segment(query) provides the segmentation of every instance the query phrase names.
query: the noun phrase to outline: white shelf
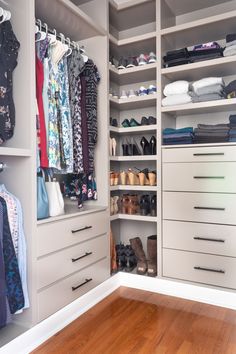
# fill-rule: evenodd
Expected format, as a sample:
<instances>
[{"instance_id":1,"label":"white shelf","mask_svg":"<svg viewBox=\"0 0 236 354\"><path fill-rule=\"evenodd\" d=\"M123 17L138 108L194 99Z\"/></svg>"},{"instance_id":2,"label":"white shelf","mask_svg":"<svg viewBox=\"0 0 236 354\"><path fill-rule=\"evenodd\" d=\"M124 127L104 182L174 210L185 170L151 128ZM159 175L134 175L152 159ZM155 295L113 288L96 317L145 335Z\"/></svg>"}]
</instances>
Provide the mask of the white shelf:
<instances>
[{"instance_id":1,"label":"white shelf","mask_svg":"<svg viewBox=\"0 0 236 354\"><path fill-rule=\"evenodd\" d=\"M113 0L110 0L109 2L112 7L113 5L113 9L114 7L116 11L119 11L131 8L132 7L144 4L153 1L151 0L128 0L122 3L118 3Z\"/></svg>"},{"instance_id":2,"label":"white shelf","mask_svg":"<svg viewBox=\"0 0 236 354\"><path fill-rule=\"evenodd\" d=\"M225 99L213 101L206 102L190 103L189 104L172 106L164 107L161 108L162 113L168 113L176 115L200 114L203 113L224 112L236 110L236 98L232 98L234 99Z\"/></svg>"},{"instance_id":3,"label":"white shelf","mask_svg":"<svg viewBox=\"0 0 236 354\"><path fill-rule=\"evenodd\" d=\"M36 0L35 6L36 8L36 17L47 23L51 27L56 29L58 33L61 32L73 40L77 41L96 36L105 36L107 33L105 29L103 28L85 13L78 7L69 0L50 0L50 11L48 11L48 0Z\"/></svg>"},{"instance_id":4,"label":"white shelf","mask_svg":"<svg viewBox=\"0 0 236 354\"><path fill-rule=\"evenodd\" d=\"M157 129L157 125L143 125L145 126L130 127L124 128L112 127L111 125L110 129L110 133L111 132L118 134L136 134L144 132L155 132Z\"/></svg>"},{"instance_id":5,"label":"white shelf","mask_svg":"<svg viewBox=\"0 0 236 354\"><path fill-rule=\"evenodd\" d=\"M184 80L193 81L199 79L199 72L201 72L201 77L216 76L224 77L235 74L236 60L236 54L235 56L225 57L209 60L188 64L168 68L164 68L161 70L161 74L167 76L171 81L180 80Z\"/></svg>"},{"instance_id":6,"label":"white shelf","mask_svg":"<svg viewBox=\"0 0 236 354\"><path fill-rule=\"evenodd\" d=\"M32 156L32 154L30 150L28 149L15 148L7 147L0 147L0 156L7 156L24 157L28 157Z\"/></svg>"},{"instance_id":7,"label":"white shelf","mask_svg":"<svg viewBox=\"0 0 236 354\"><path fill-rule=\"evenodd\" d=\"M145 82L153 80L156 80L156 77L157 63L151 63L153 64L148 64L141 66L136 66L132 68L121 69L119 70L111 65L109 66L110 74L110 80L120 85L124 85L129 84L140 82Z\"/></svg>"},{"instance_id":8,"label":"white shelf","mask_svg":"<svg viewBox=\"0 0 236 354\"><path fill-rule=\"evenodd\" d=\"M138 35L124 39L116 39L111 33L109 37L111 42L112 43L119 47L121 46L132 45L133 43L142 42L148 40L157 38L156 37L156 32L154 31L152 32L147 33L139 35Z\"/></svg>"},{"instance_id":9,"label":"white shelf","mask_svg":"<svg viewBox=\"0 0 236 354\"><path fill-rule=\"evenodd\" d=\"M172 12L177 16L188 13L200 10L206 8L210 7L215 6L218 4L222 4L223 0L199 0L195 1L185 0L165 0Z\"/></svg>"},{"instance_id":10,"label":"white shelf","mask_svg":"<svg viewBox=\"0 0 236 354\"><path fill-rule=\"evenodd\" d=\"M136 215L122 214L115 214L110 217L110 221L119 220L139 221L150 222L157 222L157 217L147 216Z\"/></svg>"},{"instance_id":11,"label":"white shelf","mask_svg":"<svg viewBox=\"0 0 236 354\"><path fill-rule=\"evenodd\" d=\"M111 97L109 98L111 105L112 106L117 109L120 110L127 110L150 107L151 106L156 106L157 96L156 94L150 94L152 95L141 96L137 96L133 98L122 99L118 99Z\"/></svg>"},{"instance_id":12,"label":"white shelf","mask_svg":"<svg viewBox=\"0 0 236 354\"><path fill-rule=\"evenodd\" d=\"M157 190L157 186L151 186L147 185L143 186L137 185L119 185L117 186L110 186L110 191L148 191L152 192L152 191L156 192Z\"/></svg>"},{"instance_id":13,"label":"white shelf","mask_svg":"<svg viewBox=\"0 0 236 354\"><path fill-rule=\"evenodd\" d=\"M125 161L155 161L157 160L157 156L155 155L141 155L137 156L114 156L110 157L110 161L124 162Z\"/></svg>"},{"instance_id":14,"label":"white shelf","mask_svg":"<svg viewBox=\"0 0 236 354\"><path fill-rule=\"evenodd\" d=\"M226 34L235 32L235 24L236 10L224 13L189 22L167 28L161 30L161 36L170 36L177 48L195 44L196 43L205 43L210 41L214 39L216 40L220 39L225 38Z\"/></svg>"},{"instance_id":15,"label":"white shelf","mask_svg":"<svg viewBox=\"0 0 236 354\"><path fill-rule=\"evenodd\" d=\"M228 146L235 146L236 144L236 142L223 142L219 143L211 143L195 144L191 144L167 145L162 145L162 149L167 149L180 148L184 148L201 147L211 147Z\"/></svg>"}]
</instances>

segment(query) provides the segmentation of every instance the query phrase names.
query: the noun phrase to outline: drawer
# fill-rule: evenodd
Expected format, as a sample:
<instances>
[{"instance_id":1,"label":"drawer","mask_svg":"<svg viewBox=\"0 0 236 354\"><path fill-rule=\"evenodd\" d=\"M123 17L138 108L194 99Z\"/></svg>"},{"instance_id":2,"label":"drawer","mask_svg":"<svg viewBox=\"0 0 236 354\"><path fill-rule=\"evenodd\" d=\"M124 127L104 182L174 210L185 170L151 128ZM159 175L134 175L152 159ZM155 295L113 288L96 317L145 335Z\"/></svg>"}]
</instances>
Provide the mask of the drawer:
<instances>
[{"instance_id":1,"label":"drawer","mask_svg":"<svg viewBox=\"0 0 236 354\"><path fill-rule=\"evenodd\" d=\"M169 220L189 221L225 224L229 224L236 225L236 194L225 194L203 193L193 193L171 192L163 192L163 218Z\"/></svg>"},{"instance_id":2,"label":"drawer","mask_svg":"<svg viewBox=\"0 0 236 354\"><path fill-rule=\"evenodd\" d=\"M84 294L104 281L109 277L109 259L107 258L103 260L98 262L93 265L82 270L63 280L58 282L44 290L38 292L38 317L39 321L41 321L54 313L65 306Z\"/></svg>"},{"instance_id":3,"label":"drawer","mask_svg":"<svg viewBox=\"0 0 236 354\"><path fill-rule=\"evenodd\" d=\"M92 213L71 218L44 224L38 225L37 230L37 256L39 257L56 251L79 243L92 238L98 235L101 235L107 233L109 229L109 220L107 212L103 211L103 212Z\"/></svg>"},{"instance_id":4,"label":"drawer","mask_svg":"<svg viewBox=\"0 0 236 354\"><path fill-rule=\"evenodd\" d=\"M211 163L191 163L191 165L188 163L167 163L163 165L163 189L166 191L184 191L203 192L236 193L236 162L232 162L222 163L213 162Z\"/></svg>"},{"instance_id":5,"label":"drawer","mask_svg":"<svg viewBox=\"0 0 236 354\"><path fill-rule=\"evenodd\" d=\"M173 278L212 285L235 289L236 287L236 258L211 255L166 249L163 249L163 276Z\"/></svg>"},{"instance_id":6,"label":"drawer","mask_svg":"<svg viewBox=\"0 0 236 354\"><path fill-rule=\"evenodd\" d=\"M193 223L174 221L169 221L165 220L163 223L163 247L181 250L227 256L236 257L236 227L234 226L219 225L209 224Z\"/></svg>"},{"instance_id":7,"label":"drawer","mask_svg":"<svg viewBox=\"0 0 236 354\"><path fill-rule=\"evenodd\" d=\"M222 146L217 147L209 147L179 148L163 149L163 163L174 162L229 162L236 162L236 146Z\"/></svg>"},{"instance_id":8,"label":"drawer","mask_svg":"<svg viewBox=\"0 0 236 354\"><path fill-rule=\"evenodd\" d=\"M80 244L52 254L43 257L37 260L37 266L38 277L37 281L37 288L39 289L46 286L83 268L88 266L97 261L105 257L109 254L108 243L108 235L106 234L95 238L81 243Z\"/></svg>"}]
</instances>

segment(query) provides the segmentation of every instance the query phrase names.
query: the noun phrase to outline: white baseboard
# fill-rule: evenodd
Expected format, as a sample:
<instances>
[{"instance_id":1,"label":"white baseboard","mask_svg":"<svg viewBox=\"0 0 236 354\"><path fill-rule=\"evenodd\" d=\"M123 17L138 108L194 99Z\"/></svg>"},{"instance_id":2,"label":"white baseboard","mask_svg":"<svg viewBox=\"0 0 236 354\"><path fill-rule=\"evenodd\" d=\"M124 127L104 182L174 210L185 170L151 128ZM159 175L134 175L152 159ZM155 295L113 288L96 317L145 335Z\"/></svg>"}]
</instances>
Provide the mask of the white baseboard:
<instances>
[{"instance_id":1,"label":"white baseboard","mask_svg":"<svg viewBox=\"0 0 236 354\"><path fill-rule=\"evenodd\" d=\"M218 290L201 286L177 282L169 280L144 277L139 275L124 273L118 273L83 296L29 330L0 349L0 354L28 354L52 336L105 298L118 288L122 286L148 291L165 295L173 296L227 308L236 310L236 293L222 290Z\"/></svg>"}]
</instances>

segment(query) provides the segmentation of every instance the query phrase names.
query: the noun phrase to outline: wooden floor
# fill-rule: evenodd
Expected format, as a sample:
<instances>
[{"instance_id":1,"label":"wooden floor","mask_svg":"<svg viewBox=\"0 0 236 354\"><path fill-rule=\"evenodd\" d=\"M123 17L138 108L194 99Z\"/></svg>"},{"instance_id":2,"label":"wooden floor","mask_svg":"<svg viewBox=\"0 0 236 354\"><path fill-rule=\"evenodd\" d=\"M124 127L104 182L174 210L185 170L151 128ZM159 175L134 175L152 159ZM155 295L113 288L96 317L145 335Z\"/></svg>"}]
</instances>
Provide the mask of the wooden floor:
<instances>
[{"instance_id":1,"label":"wooden floor","mask_svg":"<svg viewBox=\"0 0 236 354\"><path fill-rule=\"evenodd\" d=\"M236 354L236 311L221 308L199 303L122 287L56 335L32 353L43 354L49 353L66 354L78 353L89 354L163 354L167 353L190 354Z\"/></svg>"}]
</instances>

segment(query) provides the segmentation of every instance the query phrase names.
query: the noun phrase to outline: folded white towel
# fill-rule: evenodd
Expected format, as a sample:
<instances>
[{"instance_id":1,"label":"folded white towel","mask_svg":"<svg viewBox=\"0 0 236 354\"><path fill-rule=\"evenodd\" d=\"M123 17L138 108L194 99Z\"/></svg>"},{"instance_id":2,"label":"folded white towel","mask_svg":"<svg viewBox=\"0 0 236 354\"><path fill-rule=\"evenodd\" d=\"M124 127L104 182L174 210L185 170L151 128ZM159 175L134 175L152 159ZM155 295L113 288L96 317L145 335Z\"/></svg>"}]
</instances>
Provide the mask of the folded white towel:
<instances>
[{"instance_id":1,"label":"folded white towel","mask_svg":"<svg viewBox=\"0 0 236 354\"><path fill-rule=\"evenodd\" d=\"M172 95L168 96L163 99L162 100L162 106L172 106L177 105L191 103L192 101L192 97L187 93L183 93L185 94L180 94Z\"/></svg>"},{"instance_id":2,"label":"folded white towel","mask_svg":"<svg viewBox=\"0 0 236 354\"><path fill-rule=\"evenodd\" d=\"M179 94L184 94L188 93L189 89L189 83L188 81L180 80L166 85L163 92L165 96L167 96Z\"/></svg>"},{"instance_id":3,"label":"folded white towel","mask_svg":"<svg viewBox=\"0 0 236 354\"><path fill-rule=\"evenodd\" d=\"M220 77L209 77L193 82L192 85L193 89L195 92L197 88L198 89L209 86L216 85L223 85L224 87L224 82L222 78Z\"/></svg>"}]
</instances>

